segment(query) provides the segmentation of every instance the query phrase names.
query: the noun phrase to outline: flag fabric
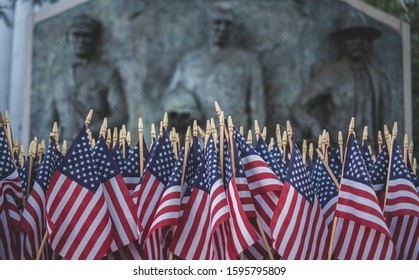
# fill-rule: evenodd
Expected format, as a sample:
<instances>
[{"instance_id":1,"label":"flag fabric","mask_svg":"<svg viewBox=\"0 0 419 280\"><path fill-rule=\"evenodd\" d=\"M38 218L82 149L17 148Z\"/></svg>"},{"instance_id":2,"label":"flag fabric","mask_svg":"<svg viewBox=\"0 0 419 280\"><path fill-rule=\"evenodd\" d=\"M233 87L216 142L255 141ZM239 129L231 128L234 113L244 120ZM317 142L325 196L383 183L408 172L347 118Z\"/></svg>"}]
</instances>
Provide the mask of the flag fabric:
<instances>
[{"instance_id":1,"label":"flag fabric","mask_svg":"<svg viewBox=\"0 0 419 280\"><path fill-rule=\"evenodd\" d=\"M157 230L153 234L148 235L155 215L158 207L158 204L169 180L175 161L175 157L168 133L164 128L162 137L160 136L152 153L148 161L143 174L133 193L133 198L136 205L136 215L138 225L143 227L143 233L140 242L144 249L144 259L165 259L166 257L161 244L162 234L161 230Z\"/></svg>"},{"instance_id":2,"label":"flag fabric","mask_svg":"<svg viewBox=\"0 0 419 280\"><path fill-rule=\"evenodd\" d=\"M127 187L117 166L113 159L105 140L101 135L93 150L93 154L96 165L99 180L103 189L104 196L106 201L106 205L111 218L112 224L113 241L111 245L111 250L115 251L125 246L138 239L138 234L142 231L140 227L138 230L135 215L135 206Z\"/></svg>"},{"instance_id":3,"label":"flag fabric","mask_svg":"<svg viewBox=\"0 0 419 280\"><path fill-rule=\"evenodd\" d=\"M187 163L184 183L182 187L181 204L180 209L179 218L183 215L183 211L188 203L192 189L192 181L198 169L198 167L203 157L203 152L199 140L198 136L193 136L192 141L192 145L187 159Z\"/></svg>"},{"instance_id":4,"label":"flag fabric","mask_svg":"<svg viewBox=\"0 0 419 280\"><path fill-rule=\"evenodd\" d=\"M0 258L11 260L20 258L19 251L19 239L20 221L22 202L22 183L12 159L4 129L0 128L0 210Z\"/></svg>"},{"instance_id":5,"label":"flag fabric","mask_svg":"<svg viewBox=\"0 0 419 280\"><path fill-rule=\"evenodd\" d=\"M67 260L80 259L101 259L109 249L113 238L111 218L108 211L105 196L99 180L91 147L85 126L83 126L55 172L48 188L46 200L47 226L49 234L49 241L53 250L58 254Z\"/></svg>"},{"instance_id":6,"label":"flag fabric","mask_svg":"<svg viewBox=\"0 0 419 280\"><path fill-rule=\"evenodd\" d=\"M327 150L328 154L328 164L337 182L339 183L341 178L342 170L342 165L340 160L337 154L333 148L329 147L328 148Z\"/></svg>"},{"instance_id":7,"label":"flag fabric","mask_svg":"<svg viewBox=\"0 0 419 280\"><path fill-rule=\"evenodd\" d=\"M141 177L140 166L139 162L140 162L139 150L140 148L139 142L137 141L136 145L129 151L128 156L125 161L125 166L121 171L124 181L126 184L132 197L135 189L139 182ZM144 166L147 161L149 154L143 138L143 158Z\"/></svg>"},{"instance_id":8,"label":"flag fabric","mask_svg":"<svg viewBox=\"0 0 419 280\"><path fill-rule=\"evenodd\" d=\"M157 210L154 216L152 224L148 233L148 238L155 231L160 228L177 225L178 221L180 209L180 203L182 187L182 174L184 159L185 148L182 148L176 161L166 186L160 200L158 204ZM163 232L167 232L167 227Z\"/></svg>"},{"instance_id":9,"label":"flag fabric","mask_svg":"<svg viewBox=\"0 0 419 280\"><path fill-rule=\"evenodd\" d=\"M26 259L35 259L40 248L46 229L46 190L58 165L58 152L56 143L53 137L50 137L50 141L44 158L35 178L33 187L30 193L21 218L21 229L25 232L21 256ZM48 255L48 246L45 246L41 256L44 260Z\"/></svg>"},{"instance_id":10,"label":"flag fabric","mask_svg":"<svg viewBox=\"0 0 419 280\"><path fill-rule=\"evenodd\" d=\"M273 247L284 259L325 259L327 254L329 235L328 227L324 218L317 198L311 185L309 172L304 165L302 157L298 147L294 144L286 178L285 183L271 222L271 235L273 243Z\"/></svg>"},{"instance_id":11,"label":"flag fabric","mask_svg":"<svg viewBox=\"0 0 419 280\"><path fill-rule=\"evenodd\" d=\"M368 142L366 141L364 141L362 146L361 149L361 153L364 160L364 162L366 166L367 170L370 170L374 162L371 154L369 148Z\"/></svg>"},{"instance_id":12,"label":"flag fabric","mask_svg":"<svg viewBox=\"0 0 419 280\"><path fill-rule=\"evenodd\" d=\"M225 185L227 188L227 198L231 217L229 220L231 236L231 244L232 254L236 257L259 240L258 234L254 229L247 216L241 201L236 181L236 177L233 170L231 154L229 145L225 145L224 152L224 157Z\"/></svg>"},{"instance_id":13,"label":"flag fabric","mask_svg":"<svg viewBox=\"0 0 419 280\"><path fill-rule=\"evenodd\" d=\"M177 256L184 259L203 260L210 260L216 258L215 252L216 248L214 240L216 231L220 228L220 225L229 219L229 212L225 189L221 176L219 163L216 156L214 140L210 137L207 145L205 154L199 165L197 172L192 183L192 189L191 194L182 216L179 221L177 229L174 235L169 249Z\"/></svg>"},{"instance_id":14,"label":"flag fabric","mask_svg":"<svg viewBox=\"0 0 419 280\"><path fill-rule=\"evenodd\" d=\"M373 189L370 178L359 148L353 133L350 133L348 140L344 165L344 170L337 204L335 214L337 221L336 231L333 246L334 256L338 259L394 259L395 255L394 245L377 198Z\"/></svg>"},{"instance_id":15,"label":"flag fabric","mask_svg":"<svg viewBox=\"0 0 419 280\"><path fill-rule=\"evenodd\" d=\"M387 179L388 170L389 164L389 156L387 147L384 143L378 155L376 160L371 167L369 171L369 175L371 180L372 186L378 199L380 204L380 208L383 209L384 195L386 187L385 187Z\"/></svg>"},{"instance_id":16,"label":"flag fabric","mask_svg":"<svg viewBox=\"0 0 419 280\"><path fill-rule=\"evenodd\" d=\"M279 147L279 145L277 140L275 137L273 148L272 146L271 152L275 160L276 160L281 172L279 174L283 176L279 178L283 183L285 180L285 176L287 172L287 164L281 151Z\"/></svg>"},{"instance_id":17,"label":"flag fabric","mask_svg":"<svg viewBox=\"0 0 419 280\"><path fill-rule=\"evenodd\" d=\"M251 145L247 143L246 139L242 136L237 128L233 126L233 137L235 145L239 152L246 176L250 192L253 198L254 205L263 228L268 239L270 238L270 225L275 208L278 203L279 196L283 185L281 181L264 160L262 159Z\"/></svg>"},{"instance_id":18,"label":"flag fabric","mask_svg":"<svg viewBox=\"0 0 419 280\"><path fill-rule=\"evenodd\" d=\"M397 259L403 259L418 260L419 256L419 197L416 191L411 173L408 169L404 161L402 152L396 140L393 140L390 167L389 171L390 173L388 185L387 196L384 208L384 215L395 245L397 253Z\"/></svg>"},{"instance_id":19,"label":"flag fabric","mask_svg":"<svg viewBox=\"0 0 419 280\"><path fill-rule=\"evenodd\" d=\"M111 152L112 154L113 159L115 163L119 170L121 170L121 171L125 169L125 159L123 155L123 153L121 149L120 145L117 144L115 147L113 147ZM127 154L129 154L128 152Z\"/></svg>"},{"instance_id":20,"label":"flag fabric","mask_svg":"<svg viewBox=\"0 0 419 280\"><path fill-rule=\"evenodd\" d=\"M259 137L256 144L255 149L255 150L274 172L278 177L278 178L282 178L286 177L280 172L282 172L280 167L274 157L269 150L269 148L265 142L264 141L262 137Z\"/></svg>"},{"instance_id":21,"label":"flag fabric","mask_svg":"<svg viewBox=\"0 0 419 280\"><path fill-rule=\"evenodd\" d=\"M338 188L334 182L331 176L328 172L326 168L325 163L319 158L317 158L313 171L311 174L311 180L315 193L320 204L322 213L330 232L331 232L332 228L332 223L336 206L338 195Z\"/></svg>"}]
</instances>

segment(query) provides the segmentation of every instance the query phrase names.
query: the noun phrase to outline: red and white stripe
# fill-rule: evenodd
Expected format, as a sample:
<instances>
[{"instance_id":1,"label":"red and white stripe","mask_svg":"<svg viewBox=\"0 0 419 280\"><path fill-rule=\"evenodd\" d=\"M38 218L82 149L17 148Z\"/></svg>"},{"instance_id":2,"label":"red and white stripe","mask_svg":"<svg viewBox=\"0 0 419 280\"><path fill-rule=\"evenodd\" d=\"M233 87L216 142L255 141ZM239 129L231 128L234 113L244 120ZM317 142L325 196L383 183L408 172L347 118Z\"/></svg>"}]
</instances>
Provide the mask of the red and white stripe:
<instances>
[{"instance_id":1,"label":"red and white stripe","mask_svg":"<svg viewBox=\"0 0 419 280\"><path fill-rule=\"evenodd\" d=\"M135 190L135 189L139 182L140 178L141 177L136 176L130 177L132 176L123 176L123 180L126 185L131 196L132 198ZM135 200L134 203L135 205Z\"/></svg>"},{"instance_id":2,"label":"red and white stripe","mask_svg":"<svg viewBox=\"0 0 419 280\"><path fill-rule=\"evenodd\" d=\"M247 179L248 185L250 191L253 196L262 193L270 191L281 191L283 184L273 171L261 157L257 155L249 155L241 158Z\"/></svg>"},{"instance_id":3,"label":"red and white stripe","mask_svg":"<svg viewBox=\"0 0 419 280\"><path fill-rule=\"evenodd\" d=\"M419 244L418 240L419 232L419 197L412 182L403 178L389 180L387 197L384 209L384 215L394 243L396 247L397 259L419 259Z\"/></svg>"},{"instance_id":4,"label":"red and white stripe","mask_svg":"<svg viewBox=\"0 0 419 280\"><path fill-rule=\"evenodd\" d=\"M172 225L176 225L178 222L180 207L181 185L175 185L168 188L164 191L159 203L158 208L154 217L148 236L153 232L159 228Z\"/></svg>"},{"instance_id":5,"label":"red and white stripe","mask_svg":"<svg viewBox=\"0 0 419 280\"><path fill-rule=\"evenodd\" d=\"M112 221L113 237L114 241L111 246L111 250L115 251L125 246L138 239L138 232L142 232L137 227L135 216L135 206L120 173L116 175L103 183L102 182L103 192L108 210Z\"/></svg>"},{"instance_id":6,"label":"red and white stripe","mask_svg":"<svg viewBox=\"0 0 419 280\"><path fill-rule=\"evenodd\" d=\"M45 207L46 199L44 191L42 187L35 181L34 185L32 189L24 210L22 214L21 223L21 228L25 233L23 243L24 246L21 249L21 256L28 260L35 259L40 248L41 243L46 230L46 218ZM45 245L42 256L42 259L46 259L47 247Z\"/></svg>"},{"instance_id":7,"label":"red and white stripe","mask_svg":"<svg viewBox=\"0 0 419 280\"><path fill-rule=\"evenodd\" d=\"M335 217L338 217L334 250L334 256L340 259L390 259L394 258L394 248L389 230L384 220L384 217L377 198L373 189L361 183L343 177L340 191L335 213ZM358 247L351 247L355 244L361 244L364 246Z\"/></svg>"},{"instance_id":8,"label":"red and white stripe","mask_svg":"<svg viewBox=\"0 0 419 280\"><path fill-rule=\"evenodd\" d=\"M327 255L329 235L326 223L321 212L316 196L312 205L293 187L286 181L281 193L276 210L272 219L271 228L273 247L284 259L325 259Z\"/></svg>"},{"instance_id":9,"label":"red and white stripe","mask_svg":"<svg viewBox=\"0 0 419 280\"><path fill-rule=\"evenodd\" d=\"M211 188L210 194L198 188L194 187L182 217L179 222L177 229L173 237L170 249L176 255L184 259L205 260L213 259L215 250L214 243L214 236L215 232L220 225L229 218L229 211L223 183L219 178Z\"/></svg>"},{"instance_id":10,"label":"red and white stripe","mask_svg":"<svg viewBox=\"0 0 419 280\"><path fill-rule=\"evenodd\" d=\"M245 177L236 177L236 183L239 196L242 205L246 215L249 218L255 218L257 214L256 215L256 211L252 196L250 191L249 188L247 180Z\"/></svg>"},{"instance_id":11,"label":"red and white stripe","mask_svg":"<svg viewBox=\"0 0 419 280\"><path fill-rule=\"evenodd\" d=\"M49 234L49 239L52 249L58 254L68 260L75 259L102 259L109 248L113 239L112 230L112 224L106 203L102 188L98 188L96 192L94 193L57 171L53 176L52 180L47 192L47 223Z\"/></svg>"},{"instance_id":12,"label":"red and white stripe","mask_svg":"<svg viewBox=\"0 0 419 280\"><path fill-rule=\"evenodd\" d=\"M227 192L228 203L230 211L231 216L229 220L230 224L232 247L234 251L235 256L237 256L242 252L252 245L258 240L258 236L249 220L246 215L241 202L234 177L233 176L228 185Z\"/></svg>"},{"instance_id":13,"label":"red and white stripe","mask_svg":"<svg viewBox=\"0 0 419 280\"><path fill-rule=\"evenodd\" d=\"M21 213L18 207L18 201L20 201L22 193L22 188L21 181L16 170L14 171L0 182L0 254L0 258L10 260L19 259L18 240L19 235L18 230L20 226Z\"/></svg>"}]
</instances>

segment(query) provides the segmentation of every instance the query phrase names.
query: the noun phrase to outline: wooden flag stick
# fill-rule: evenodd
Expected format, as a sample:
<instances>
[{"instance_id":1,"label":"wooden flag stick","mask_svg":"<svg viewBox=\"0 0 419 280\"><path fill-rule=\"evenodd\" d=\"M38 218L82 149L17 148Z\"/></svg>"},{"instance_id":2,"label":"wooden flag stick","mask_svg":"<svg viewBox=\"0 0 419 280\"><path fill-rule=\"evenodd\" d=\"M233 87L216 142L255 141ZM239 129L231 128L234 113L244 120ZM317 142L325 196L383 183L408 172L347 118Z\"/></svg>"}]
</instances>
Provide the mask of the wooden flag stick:
<instances>
[{"instance_id":1,"label":"wooden flag stick","mask_svg":"<svg viewBox=\"0 0 419 280\"><path fill-rule=\"evenodd\" d=\"M91 109L88 114L86 118L85 123L86 128L88 128L91 122L91 121L93 114L93 110Z\"/></svg>"},{"instance_id":2,"label":"wooden flag stick","mask_svg":"<svg viewBox=\"0 0 419 280\"><path fill-rule=\"evenodd\" d=\"M45 140L42 140L38 147L38 163L41 164L43 160L45 148Z\"/></svg>"},{"instance_id":3,"label":"wooden flag stick","mask_svg":"<svg viewBox=\"0 0 419 280\"><path fill-rule=\"evenodd\" d=\"M127 143L130 148L131 146L131 135L130 131L127 131L126 138Z\"/></svg>"},{"instance_id":4,"label":"wooden flag stick","mask_svg":"<svg viewBox=\"0 0 419 280\"><path fill-rule=\"evenodd\" d=\"M111 149L112 142L111 138L112 136L111 129L109 128L107 129L106 138L106 143L109 149Z\"/></svg>"},{"instance_id":5,"label":"wooden flag stick","mask_svg":"<svg viewBox=\"0 0 419 280\"><path fill-rule=\"evenodd\" d=\"M46 230L39 249L36 257L36 260L40 260L40 258L42 254L42 252L46 244L48 237L48 230Z\"/></svg>"},{"instance_id":6,"label":"wooden flag stick","mask_svg":"<svg viewBox=\"0 0 419 280\"><path fill-rule=\"evenodd\" d=\"M333 220L333 222L331 236L328 253L328 260L331 260L333 252L333 244L336 232L337 221L337 217L335 216ZM340 156L344 158L343 163L345 163L348 146L348 144L349 138L351 134L354 134L355 123L355 119L356 118L352 117L349 126L348 132L348 136L345 149L345 154ZM342 173L341 178L342 178L345 171L345 164L343 164L342 169ZM339 198L341 186L340 184L337 184L338 188L338 198ZM335 177L331 175L332 179ZM334 182L336 181L335 179Z\"/></svg>"},{"instance_id":7,"label":"wooden flag stick","mask_svg":"<svg viewBox=\"0 0 419 280\"><path fill-rule=\"evenodd\" d=\"M412 167L414 175L416 175L417 171L416 173L417 166L417 162L415 157L413 160Z\"/></svg>"},{"instance_id":8,"label":"wooden flag stick","mask_svg":"<svg viewBox=\"0 0 419 280\"><path fill-rule=\"evenodd\" d=\"M388 186L391 174L391 163L392 165L391 157L392 159L394 141L396 140L397 134L397 122L395 122L393 126L392 133L390 140L390 145L388 145L388 152L389 160L387 172L387 177L386 181L384 197L383 206L382 210L384 212L387 199L388 195Z\"/></svg>"},{"instance_id":9,"label":"wooden flag stick","mask_svg":"<svg viewBox=\"0 0 419 280\"><path fill-rule=\"evenodd\" d=\"M156 130L155 125L153 122L151 125L151 134L150 132L151 138L151 147L154 143L155 145L156 137Z\"/></svg>"},{"instance_id":10,"label":"wooden flag stick","mask_svg":"<svg viewBox=\"0 0 419 280\"><path fill-rule=\"evenodd\" d=\"M282 141L282 145L283 155L284 160L286 160L287 154L287 148L286 150L287 144L287 131L283 131Z\"/></svg>"},{"instance_id":11,"label":"wooden flag stick","mask_svg":"<svg viewBox=\"0 0 419 280\"><path fill-rule=\"evenodd\" d=\"M338 136L338 141L339 151L341 164L343 164L343 138L342 133L343 132L339 131Z\"/></svg>"},{"instance_id":12,"label":"wooden flag stick","mask_svg":"<svg viewBox=\"0 0 419 280\"><path fill-rule=\"evenodd\" d=\"M120 137L119 142L120 140L120 145L122 148L122 152L123 158L125 158L127 157L126 150L126 127L124 123L122 126L122 129L120 131Z\"/></svg>"},{"instance_id":13,"label":"wooden flag stick","mask_svg":"<svg viewBox=\"0 0 419 280\"><path fill-rule=\"evenodd\" d=\"M413 148L414 146L412 141L411 140L409 147L409 159L411 164L413 164Z\"/></svg>"},{"instance_id":14,"label":"wooden flag stick","mask_svg":"<svg viewBox=\"0 0 419 280\"><path fill-rule=\"evenodd\" d=\"M221 175L224 179L224 148L225 126L224 115L223 111L220 111L219 114L219 123L220 129L219 127L220 133L220 141L219 154L220 154L219 158L220 162L220 167ZM229 119L231 118L229 115Z\"/></svg>"},{"instance_id":15,"label":"wooden flag stick","mask_svg":"<svg viewBox=\"0 0 419 280\"><path fill-rule=\"evenodd\" d=\"M378 139L377 137L378 143L378 153L381 151L383 142L382 133L381 131L378 131Z\"/></svg>"},{"instance_id":16,"label":"wooden flag stick","mask_svg":"<svg viewBox=\"0 0 419 280\"><path fill-rule=\"evenodd\" d=\"M314 151L313 143L310 143L309 148L309 153L310 159L312 159L313 161Z\"/></svg>"},{"instance_id":17,"label":"wooden flag stick","mask_svg":"<svg viewBox=\"0 0 419 280\"><path fill-rule=\"evenodd\" d=\"M118 128L116 127L115 126L113 131L112 138L112 149L115 148L118 142Z\"/></svg>"},{"instance_id":18,"label":"wooden flag stick","mask_svg":"<svg viewBox=\"0 0 419 280\"><path fill-rule=\"evenodd\" d=\"M304 165L308 164L307 163L307 140L304 139L303 141L302 152L303 150L302 156Z\"/></svg>"},{"instance_id":19,"label":"wooden flag stick","mask_svg":"<svg viewBox=\"0 0 419 280\"><path fill-rule=\"evenodd\" d=\"M63 140L61 152L63 156L65 156L67 152L67 141L65 140Z\"/></svg>"},{"instance_id":20,"label":"wooden flag stick","mask_svg":"<svg viewBox=\"0 0 419 280\"><path fill-rule=\"evenodd\" d=\"M409 147L408 136L409 135L405 134L404 139L404 143L403 158L406 164L408 163Z\"/></svg>"},{"instance_id":21,"label":"wooden flag stick","mask_svg":"<svg viewBox=\"0 0 419 280\"><path fill-rule=\"evenodd\" d=\"M144 150L143 133L143 125L142 118L139 118L138 123L138 133L139 155L139 169L140 177L143 173L144 167L144 153L143 148Z\"/></svg>"},{"instance_id":22,"label":"wooden flag stick","mask_svg":"<svg viewBox=\"0 0 419 280\"><path fill-rule=\"evenodd\" d=\"M287 121L286 123L287 127L287 132L289 144L290 150L290 154L292 154L293 150L293 133L292 128L290 122L291 121Z\"/></svg>"},{"instance_id":23,"label":"wooden flag stick","mask_svg":"<svg viewBox=\"0 0 419 280\"><path fill-rule=\"evenodd\" d=\"M34 168L34 163L36 155L36 148L37 144L36 139L31 143L30 147L29 156L29 164L27 174L27 184L26 201L29 197L31 189L32 175Z\"/></svg>"},{"instance_id":24,"label":"wooden flag stick","mask_svg":"<svg viewBox=\"0 0 419 280\"><path fill-rule=\"evenodd\" d=\"M174 127L173 127L171 132L172 138L171 140L173 151L176 159L178 156L178 154L179 152L177 148L178 147L177 142L176 135L176 131Z\"/></svg>"},{"instance_id":25,"label":"wooden flag stick","mask_svg":"<svg viewBox=\"0 0 419 280\"><path fill-rule=\"evenodd\" d=\"M206 123L206 132L204 140L204 150L206 150L207 142L208 144L209 137L211 137L211 124L210 120L207 120Z\"/></svg>"},{"instance_id":26,"label":"wooden flag stick","mask_svg":"<svg viewBox=\"0 0 419 280\"><path fill-rule=\"evenodd\" d=\"M262 131L261 135L264 141L265 142L266 142L267 136L267 129L265 126L262 130Z\"/></svg>"},{"instance_id":27,"label":"wooden flag stick","mask_svg":"<svg viewBox=\"0 0 419 280\"><path fill-rule=\"evenodd\" d=\"M274 137L272 137L270 138L269 147L270 152L271 151L275 144L274 140L275 142Z\"/></svg>"},{"instance_id":28,"label":"wooden flag stick","mask_svg":"<svg viewBox=\"0 0 419 280\"><path fill-rule=\"evenodd\" d=\"M368 138L368 126L364 126L364 128L362 138L362 145L366 143Z\"/></svg>"},{"instance_id":29,"label":"wooden flag stick","mask_svg":"<svg viewBox=\"0 0 419 280\"><path fill-rule=\"evenodd\" d=\"M384 128L384 136L386 143L387 149L390 149L391 143L391 137L387 126L385 123Z\"/></svg>"},{"instance_id":30,"label":"wooden flag stick","mask_svg":"<svg viewBox=\"0 0 419 280\"><path fill-rule=\"evenodd\" d=\"M248 131L247 138L247 143L252 146L253 146L253 143L252 130L249 129Z\"/></svg>"},{"instance_id":31,"label":"wooden flag stick","mask_svg":"<svg viewBox=\"0 0 419 280\"><path fill-rule=\"evenodd\" d=\"M259 141L260 133L260 128L257 120L254 121L254 126L255 134L256 142Z\"/></svg>"},{"instance_id":32,"label":"wooden flag stick","mask_svg":"<svg viewBox=\"0 0 419 280\"><path fill-rule=\"evenodd\" d=\"M185 146L184 151L182 168L181 183L181 187L182 189L185 181L185 176L186 172L188 155L191 144L191 128L192 127L188 126L185 138ZM174 257L174 253L170 251L168 259L173 261ZM172 237L173 237L177 229L177 225L173 225ZM197 133L197 124L195 120L194 123L194 133ZM182 198L179 200L182 201Z\"/></svg>"}]
</instances>

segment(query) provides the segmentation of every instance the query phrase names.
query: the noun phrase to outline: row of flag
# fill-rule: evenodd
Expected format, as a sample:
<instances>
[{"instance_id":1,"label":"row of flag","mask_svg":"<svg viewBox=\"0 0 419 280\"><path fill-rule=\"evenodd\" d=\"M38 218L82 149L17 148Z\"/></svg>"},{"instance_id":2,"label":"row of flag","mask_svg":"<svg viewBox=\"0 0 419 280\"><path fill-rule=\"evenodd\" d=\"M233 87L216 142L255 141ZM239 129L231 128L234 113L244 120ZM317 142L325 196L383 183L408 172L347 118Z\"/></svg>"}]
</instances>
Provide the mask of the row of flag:
<instances>
[{"instance_id":1,"label":"row of flag","mask_svg":"<svg viewBox=\"0 0 419 280\"><path fill-rule=\"evenodd\" d=\"M381 148L376 158L366 149L360 148L352 129L349 131L344 153L327 145L319 148L317 157L310 157L300 151L289 130L289 153L285 151L276 139L270 147L259 133L255 146L244 137L242 132L221 116L219 133L208 128L205 135L199 136L195 127L193 137L188 129L184 146L171 140L166 126L162 126L159 136L149 149L141 136L134 147L122 142L118 145L108 145L109 132L104 128L97 142L89 137L87 124L82 126L79 133L65 154L59 151L56 138L51 137L43 158L18 162L12 153L8 128L0 129L0 259L150 259L154 260L179 259L231 260L238 259L419 259L419 180L407 162L395 138Z\"/></svg>"}]
</instances>

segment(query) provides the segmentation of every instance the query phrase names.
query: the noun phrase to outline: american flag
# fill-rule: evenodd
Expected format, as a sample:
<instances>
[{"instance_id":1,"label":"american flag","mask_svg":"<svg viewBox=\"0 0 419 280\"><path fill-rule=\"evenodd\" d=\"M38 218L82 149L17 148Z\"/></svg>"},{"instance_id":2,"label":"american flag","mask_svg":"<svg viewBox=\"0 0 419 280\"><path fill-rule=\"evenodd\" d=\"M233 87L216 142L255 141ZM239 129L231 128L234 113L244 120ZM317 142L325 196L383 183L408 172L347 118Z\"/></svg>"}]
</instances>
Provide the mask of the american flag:
<instances>
[{"instance_id":1,"label":"american flag","mask_svg":"<svg viewBox=\"0 0 419 280\"><path fill-rule=\"evenodd\" d=\"M148 233L148 238L155 231L160 228L165 228L164 232L168 232L166 227L176 225L178 221L180 208L180 203L182 187L182 173L184 161L184 155L186 149L182 148L176 161L168 182L166 186L159 202L157 210L154 216L152 224Z\"/></svg>"},{"instance_id":2,"label":"american flag","mask_svg":"<svg viewBox=\"0 0 419 280\"><path fill-rule=\"evenodd\" d=\"M137 223L143 227L143 233L140 242L144 249L144 259L166 259L161 244L162 233L161 230L156 230L150 237L148 234L152 225L153 219L158 207L158 204L168 182L175 162L175 157L167 131L165 129L162 136L158 140L148 161L143 174L133 194L134 203L136 203L137 213L136 212Z\"/></svg>"},{"instance_id":3,"label":"american flag","mask_svg":"<svg viewBox=\"0 0 419 280\"><path fill-rule=\"evenodd\" d=\"M411 172L408 169L404 162L402 152L396 140L394 140L392 146L390 169L390 175L388 185L387 197L384 209L384 215L386 218L386 222L392 235L393 241L396 247L397 255L397 259L413 259L417 260L419 256L419 197L415 188Z\"/></svg>"},{"instance_id":4,"label":"american flag","mask_svg":"<svg viewBox=\"0 0 419 280\"><path fill-rule=\"evenodd\" d=\"M183 259L206 260L215 258L215 249L214 235L221 224L229 219L229 212L225 189L221 176L219 163L215 150L214 140L210 137L207 146L205 155L198 168L196 176L191 184L193 185L190 197L172 240L170 250L176 255Z\"/></svg>"},{"instance_id":5,"label":"american flag","mask_svg":"<svg viewBox=\"0 0 419 280\"><path fill-rule=\"evenodd\" d=\"M369 149L368 142L366 141L364 141L362 146L361 149L361 153L365 163L367 170L370 170L374 162L371 154Z\"/></svg>"},{"instance_id":6,"label":"american flag","mask_svg":"<svg viewBox=\"0 0 419 280\"><path fill-rule=\"evenodd\" d=\"M319 203L315 195L311 184L309 172L304 165L303 160L298 147L294 144L291 158L288 169L287 177L271 222L271 231L273 243L273 247L280 255L286 259L325 259L327 254L329 235L329 231L321 211Z\"/></svg>"},{"instance_id":7,"label":"american flag","mask_svg":"<svg viewBox=\"0 0 419 280\"><path fill-rule=\"evenodd\" d=\"M122 176L113 159L110 151L103 136L100 137L93 150L93 156L96 164L98 177L101 184L106 202L106 205L112 221L112 225L113 241L111 245L111 250L115 251L125 246L138 239L138 232L141 232L141 228L137 230L137 225L135 217L135 205L133 202L127 187L123 180Z\"/></svg>"},{"instance_id":8,"label":"american flag","mask_svg":"<svg viewBox=\"0 0 419 280\"><path fill-rule=\"evenodd\" d=\"M337 154L333 148L329 147L328 148L328 164L337 182L340 182L342 171L342 165L340 160Z\"/></svg>"},{"instance_id":9,"label":"american flag","mask_svg":"<svg viewBox=\"0 0 419 280\"><path fill-rule=\"evenodd\" d=\"M1 160L0 169L0 259L19 259L18 241L19 233L18 231L20 226L20 211L22 199L22 184L11 156L4 130L0 127L0 162Z\"/></svg>"},{"instance_id":10,"label":"american flag","mask_svg":"<svg viewBox=\"0 0 419 280\"><path fill-rule=\"evenodd\" d=\"M140 166L139 161L140 163L139 150L139 143L138 140L133 149L128 153L128 157L125 161L125 166L121 171L124 181L126 184L132 197L135 189L139 182L140 178ZM144 141L143 142L143 162L146 163L148 156L148 151Z\"/></svg>"},{"instance_id":11,"label":"american flag","mask_svg":"<svg viewBox=\"0 0 419 280\"><path fill-rule=\"evenodd\" d=\"M333 246L334 256L339 259L393 259L395 255L394 247L390 233L384 219L383 213L371 184L370 178L359 148L353 133L351 133L348 140L340 191L335 213L337 220L336 233Z\"/></svg>"},{"instance_id":12,"label":"american flag","mask_svg":"<svg viewBox=\"0 0 419 280\"><path fill-rule=\"evenodd\" d=\"M315 193L320 204L322 213L330 231L331 231L332 227L335 209L338 196L338 189L326 168L323 161L319 158L317 158L313 171L311 174L311 181L313 185Z\"/></svg>"},{"instance_id":13,"label":"american flag","mask_svg":"<svg viewBox=\"0 0 419 280\"><path fill-rule=\"evenodd\" d=\"M112 224L103 191L101 187L91 148L85 125L83 126L53 176L47 191L46 206L47 210L47 224L49 235L49 239L52 249L58 254L67 259L101 259L109 249L113 239L112 230Z\"/></svg>"},{"instance_id":14,"label":"american flag","mask_svg":"<svg viewBox=\"0 0 419 280\"><path fill-rule=\"evenodd\" d=\"M56 144L54 138L51 136L47 150L40 168L37 173L33 187L31 191L22 215L21 222L21 228L25 233L21 256L27 259L36 259L43 237L46 231L46 190L58 165L58 153ZM42 257L44 260L47 256L47 250L48 246L45 246L43 252Z\"/></svg>"},{"instance_id":15,"label":"american flag","mask_svg":"<svg viewBox=\"0 0 419 280\"><path fill-rule=\"evenodd\" d=\"M198 167L203 157L203 152L201 148L198 136L193 136L192 141L192 145L188 155L187 164L184 183L182 187L181 205L180 209L179 218L183 215L183 212L189 200L192 188L191 183L198 169Z\"/></svg>"},{"instance_id":16,"label":"american flag","mask_svg":"<svg viewBox=\"0 0 419 280\"><path fill-rule=\"evenodd\" d=\"M277 139L275 138L273 147L272 148L271 152L274 158L277 162L281 172L280 171L280 175L283 177L280 177L281 181L284 182L285 180L285 176L287 172L287 164L284 158L280 149L279 150L279 145Z\"/></svg>"},{"instance_id":17,"label":"american flag","mask_svg":"<svg viewBox=\"0 0 419 280\"><path fill-rule=\"evenodd\" d=\"M262 137L259 137L256 144L255 149L256 151L259 155L263 159L279 178L283 178L285 177L281 170L277 161L274 157L269 150L269 148L266 144Z\"/></svg>"},{"instance_id":18,"label":"american flag","mask_svg":"<svg viewBox=\"0 0 419 280\"><path fill-rule=\"evenodd\" d=\"M389 162L389 156L387 147L384 143L378 155L376 160L369 171L370 178L371 180L372 186L378 199L380 203L381 210L383 207L385 187L387 179L388 170Z\"/></svg>"},{"instance_id":19,"label":"american flag","mask_svg":"<svg viewBox=\"0 0 419 280\"><path fill-rule=\"evenodd\" d=\"M275 208L278 203L279 196L283 185L281 181L264 160L262 159L251 145L247 143L246 139L242 136L237 128L233 127L233 139L237 149L239 150L241 161L243 165L247 180L250 192L253 197L253 201L260 221L267 237L270 238L270 225Z\"/></svg>"},{"instance_id":20,"label":"american flag","mask_svg":"<svg viewBox=\"0 0 419 280\"><path fill-rule=\"evenodd\" d=\"M246 214L239 195L238 187L236 183L236 177L233 173L232 159L229 145L225 145L224 154L225 183L227 190L227 198L231 216L229 220L231 235L231 247L233 250L233 255L236 257L242 252L251 246L259 240L257 232L255 231Z\"/></svg>"},{"instance_id":21,"label":"american flag","mask_svg":"<svg viewBox=\"0 0 419 280\"><path fill-rule=\"evenodd\" d=\"M111 152L112 154L113 159L117 166L120 171L121 169L121 171L125 169L125 159L123 155L123 153L121 149L120 145L115 145L117 146L113 147ZM129 154L128 152L127 154Z\"/></svg>"}]
</instances>

